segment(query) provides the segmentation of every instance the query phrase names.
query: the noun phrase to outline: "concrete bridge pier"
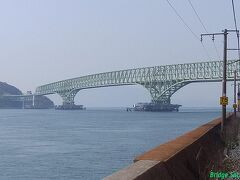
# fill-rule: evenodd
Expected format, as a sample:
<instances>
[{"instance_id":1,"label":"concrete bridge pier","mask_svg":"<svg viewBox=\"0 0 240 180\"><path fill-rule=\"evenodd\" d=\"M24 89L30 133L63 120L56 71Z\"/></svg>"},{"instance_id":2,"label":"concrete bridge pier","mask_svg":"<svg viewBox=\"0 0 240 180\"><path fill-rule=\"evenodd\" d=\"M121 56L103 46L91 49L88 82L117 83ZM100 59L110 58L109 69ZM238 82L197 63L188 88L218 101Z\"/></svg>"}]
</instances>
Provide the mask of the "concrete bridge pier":
<instances>
[{"instance_id":1,"label":"concrete bridge pier","mask_svg":"<svg viewBox=\"0 0 240 180\"><path fill-rule=\"evenodd\" d=\"M19 102L20 101L22 101L22 109L31 109L35 107L35 96L33 95L28 95L30 96L18 97Z\"/></svg>"},{"instance_id":2,"label":"concrete bridge pier","mask_svg":"<svg viewBox=\"0 0 240 180\"><path fill-rule=\"evenodd\" d=\"M77 109L78 106L74 104L74 99L76 95L79 91L80 90L72 90L70 91L58 93L62 98L63 100L62 106L59 106L59 109Z\"/></svg>"},{"instance_id":3,"label":"concrete bridge pier","mask_svg":"<svg viewBox=\"0 0 240 180\"><path fill-rule=\"evenodd\" d=\"M146 107L147 109L151 109L151 111L179 111L179 107L182 105L175 104L171 104L171 96L181 87L185 85L186 84L180 84L180 87L178 86L176 82L171 82L164 86L161 82L157 84L152 84L144 85L145 88L147 88L151 96L151 102L150 107Z\"/></svg>"},{"instance_id":4,"label":"concrete bridge pier","mask_svg":"<svg viewBox=\"0 0 240 180\"><path fill-rule=\"evenodd\" d=\"M159 104L167 105L171 105L171 96L177 91L181 88L190 83L190 81L187 81L187 82L183 80L178 81L176 80L169 80L165 82L163 82L161 81L152 83L142 84L140 85L142 85L148 90L151 95L152 99L152 103Z\"/></svg>"}]
</instances>

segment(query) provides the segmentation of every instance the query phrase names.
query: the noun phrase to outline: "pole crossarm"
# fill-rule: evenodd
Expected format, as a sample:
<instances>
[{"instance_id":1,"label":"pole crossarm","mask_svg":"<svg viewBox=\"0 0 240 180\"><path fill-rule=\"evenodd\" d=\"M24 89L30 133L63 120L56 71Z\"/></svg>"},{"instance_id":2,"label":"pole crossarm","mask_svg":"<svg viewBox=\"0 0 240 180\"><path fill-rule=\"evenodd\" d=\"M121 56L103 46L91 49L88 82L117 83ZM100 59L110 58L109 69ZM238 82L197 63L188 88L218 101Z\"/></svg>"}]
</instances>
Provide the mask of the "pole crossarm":
<instances>
[{"instance_id":1,"label":"pole crossarm","mask_svg":"<svg viewBox=\"0 0 240 180\"><path fill-rule=\"evenodd\" d=\"M115 86L130 85L134 85L138 84L143 86L149 90L151 95L154 102L170 103L170 98L177 90L186 85L190 83L197 82L217 82L222 80L223 74L223 61L210 61L208 62L203 62L180 64L150 67L131 69L116 71L102 73L89 75L65 80L60 81L52 83L37 87L34 95L42 95L53 94L57 93L67 101L73 101L74 97L78 91L84 89L104 87ZM229 62L227 74L228 80L233 80L234 76L234 70L237 70L239 73L239 63L235 60L229 60Z\"/></svg>"}]
</instances>

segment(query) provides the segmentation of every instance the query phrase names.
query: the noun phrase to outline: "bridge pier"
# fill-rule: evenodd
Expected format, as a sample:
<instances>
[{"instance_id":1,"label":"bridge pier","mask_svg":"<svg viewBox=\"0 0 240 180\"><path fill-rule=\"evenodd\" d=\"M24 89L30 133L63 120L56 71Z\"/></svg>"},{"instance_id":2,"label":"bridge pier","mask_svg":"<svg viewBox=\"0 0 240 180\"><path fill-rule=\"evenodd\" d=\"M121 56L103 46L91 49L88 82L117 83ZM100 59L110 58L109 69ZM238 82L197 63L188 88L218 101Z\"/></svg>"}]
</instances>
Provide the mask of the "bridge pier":
<instances>
[{"instance_id":1,"label":"bridge pier","mask_svg":"<svg viewBox=\"0 0 240 180\"><path fill-rule=\"evenodd\" d=\"M12 100L13 98L17 101L23 102L22 103L22 109L34 109L35 105L35 97L33 94L32 96L28 95L30 96L16 97L11 97ZM21 96L20 94L19 96Z\"/></svg>"},{"instance_id":2,"label":"bridge pier","mask_svg":"<svg viewBox=\"0 0 240 180\"><path fill-rule=\"evenodd\" d=\"M25 98L23 98L22 101L22 109L25 109Z\"/></svg>"},{"instance_id":3,"label":"bridge pier","mask_svg":"<svg viewBox=\"0 0 240 180\"><path fill-rule=\"evenodd\" d=\"M56 107L56 109L63 110L68 110L83 109L83 105L75 105L74 100L74 99L76 95L79 91L80 90L73 90L71 91L64 92L58 93L61 97L62 97L63 101L62 105Z\"/></svg>"},{"instance_id":4,"label":"bridge pier","mask_svg":"<svg viewBox=\"0 0 240 180\"><path fill-rule=\"evenodd\" d=\"M178 111L178 110L181 105L175 104L171 104L171 96L179 89L187 84L187 82L179 81L179 82L175 80L172 80L164 82L159 81L144 83L146 84L140 84L142 85L148 90L152 98L151 103L145 103L141 109L142 109L145 111Z\"/></svg>"},{"instance_id":5,"label":"bridge pier","mask_svg":"<svg viewBox=\"0 0 240 180\"><path fill-rule=\"evenodd\" d=\"M190 81L178 80L169 80L167 81L156 81L141 83L140 84L146 88L149 92L152 98L152 102L147 105L147 107L151 107L149 108L154 110L152 111L178 111L178 110L181 105L175 104L171 104L171 96L178 90L186 85L190 83Z\"/></svg>"},{"instance_id":6,"label":"bridge pier","mask_svg":"<svg viewBox=\"0 0 240 180\"><path fill-rule=\"evenodd\" d=\"M74 91L70 91L58 93L62 98L63 100L63 105L74 105L74 99L79 90L72 90Z\"/></svg>"}]
</instances>

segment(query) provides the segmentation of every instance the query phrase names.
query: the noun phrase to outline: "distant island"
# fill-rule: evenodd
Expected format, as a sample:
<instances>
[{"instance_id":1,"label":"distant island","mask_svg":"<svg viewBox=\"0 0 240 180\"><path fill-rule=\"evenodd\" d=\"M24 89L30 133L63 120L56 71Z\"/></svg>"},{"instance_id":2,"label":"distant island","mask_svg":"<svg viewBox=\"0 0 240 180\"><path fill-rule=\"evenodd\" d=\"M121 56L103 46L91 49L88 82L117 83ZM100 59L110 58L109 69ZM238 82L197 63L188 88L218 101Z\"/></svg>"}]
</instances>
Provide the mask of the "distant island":
<instances>
[{"instance_id":1,"label":"distant island","mask_svg":"<svg viewBox=\"0 0 240 180\"><path fill-rule=\"evenodd\" d=\"M25 108L32 109L32 101L25 101L23 105L23 103L22 101L14 100L1 97L1 96L5 94L12 95L21 95L23 94L19 89L14 86L10 85L5 82L0 82L0 109L22 109L24 105L24 109ZM54 103L50 99L45 96L35 96L34 110L35 109L47 109L54 108Z\"/></svg>"}]
</instances>

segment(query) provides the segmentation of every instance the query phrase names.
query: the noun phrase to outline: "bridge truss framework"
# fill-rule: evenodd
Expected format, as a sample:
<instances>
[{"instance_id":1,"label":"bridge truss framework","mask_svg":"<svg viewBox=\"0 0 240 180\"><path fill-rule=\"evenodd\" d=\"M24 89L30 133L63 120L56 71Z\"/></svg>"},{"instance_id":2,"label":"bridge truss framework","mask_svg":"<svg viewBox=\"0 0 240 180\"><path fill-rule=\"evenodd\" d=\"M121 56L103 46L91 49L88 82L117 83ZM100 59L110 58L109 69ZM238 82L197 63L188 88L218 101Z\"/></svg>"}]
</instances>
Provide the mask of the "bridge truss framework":
<instances>
[{"instance_id":1,"label":"bridge truss framework","mask_svg":"<svg viewBox=\"0 0 240 180\"><path fill-rule=\"evenodd\" d=\"M74 104L74 98L79 91L83 89L106 87L112 86L133 85L139 84L146 88L150 93L152 98L152 102L156 103L165 104L171 104L171 96L178 90L186 85L190 83L199 82L217 82L222 81L223 71L223 61L211 61L207 62L203 62L171 65L149 67L132 69L108 72L84 76L60 81L52 83L37 87L34 95L45 95L58 93L63 99L63 104ZM234 70L236 70L239 78L240 74L239 62L235 62L235 60L228 60L227 75L228 80L233 80L234 76Z\"/></svg>"}]
</instances>

